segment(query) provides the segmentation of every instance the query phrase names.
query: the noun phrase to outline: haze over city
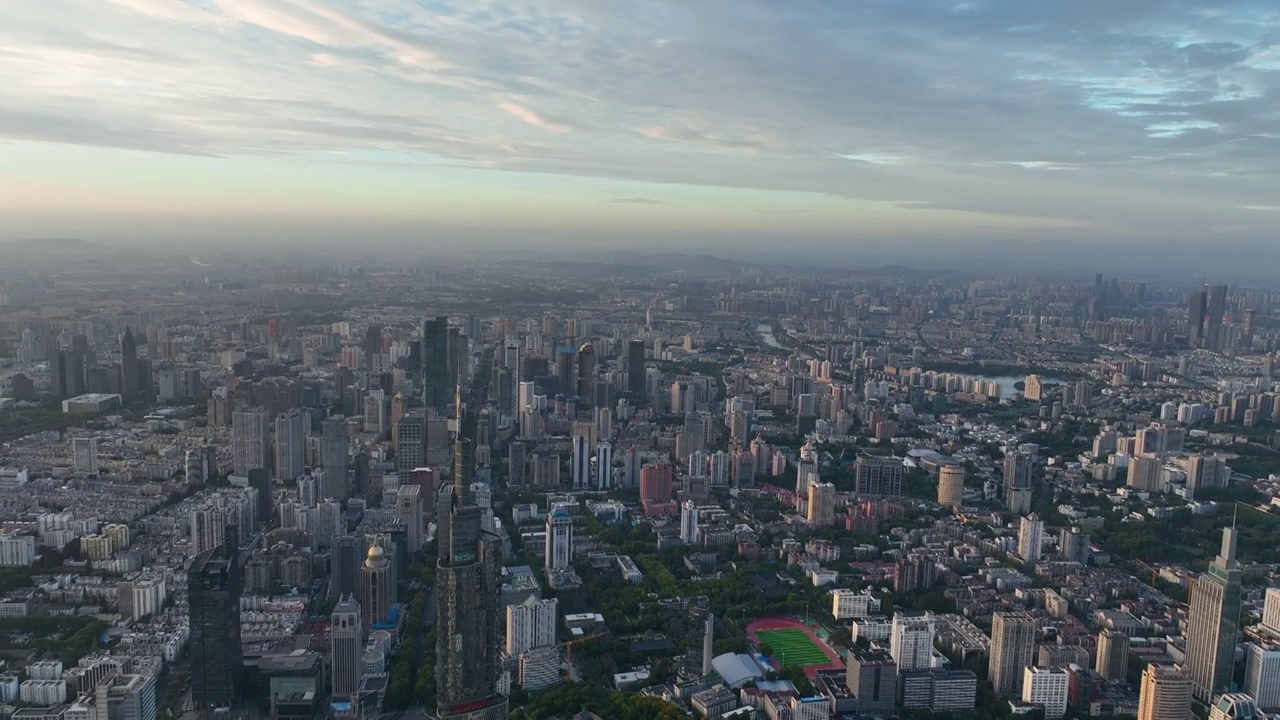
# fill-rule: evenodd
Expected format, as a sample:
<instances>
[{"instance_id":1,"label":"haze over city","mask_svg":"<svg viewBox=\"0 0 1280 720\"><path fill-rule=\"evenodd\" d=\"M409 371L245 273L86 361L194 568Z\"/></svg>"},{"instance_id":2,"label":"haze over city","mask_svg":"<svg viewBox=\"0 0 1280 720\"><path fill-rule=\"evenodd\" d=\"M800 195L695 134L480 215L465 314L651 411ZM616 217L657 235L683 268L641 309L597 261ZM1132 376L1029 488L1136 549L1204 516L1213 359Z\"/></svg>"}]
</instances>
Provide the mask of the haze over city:
<instances>
[{"instance_id":1,"label":"haze over city","mask_svg":"<svg viewBox=\"0 0 1280 720\"><path fill-rule=\"evenodd\" d=\"M71 237L97 242L164 247L297 247L342 242L460 251L477 247L547 250L636 246L765 257L807 249L887 261L1056 263L1108 248L1181 272L1223 261L1223 249L1278 261L1280 147L1280 11L1268 3L1072 2L768 2L761 0L689 2L298 0L52 0L0 6L0 239Z\"/></svg>"}]
</instances>

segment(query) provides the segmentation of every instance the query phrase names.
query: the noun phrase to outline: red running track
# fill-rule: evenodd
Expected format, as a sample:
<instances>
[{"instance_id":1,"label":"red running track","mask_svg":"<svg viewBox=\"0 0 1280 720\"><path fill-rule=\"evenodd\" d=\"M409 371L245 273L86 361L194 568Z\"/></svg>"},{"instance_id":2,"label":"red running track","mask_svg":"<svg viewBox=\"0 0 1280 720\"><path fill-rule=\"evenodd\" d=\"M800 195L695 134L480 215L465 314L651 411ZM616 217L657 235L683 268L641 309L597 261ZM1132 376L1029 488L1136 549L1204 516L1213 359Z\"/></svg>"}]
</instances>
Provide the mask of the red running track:
<instances>
[{"instance_id":1,"label":"red running track","mask_svg":"<svg viewBox=\"0 0 1280 720\"><path fill-rule=\"evenodd\" d=\"M807 677L814 678L819 670L842 670L846 667L836 652L825 642L820 639L803 621L787 618L765 618L754 620L747 625L746 630L748 637L758 648L760 644L760 638L755 633L760 630L777 630L798 629L804 631L811 641L825 653L831 661L830 664L806 666L804 670ZM781 669L774 660L774 669Z\"/></svg>"}]
</instances>

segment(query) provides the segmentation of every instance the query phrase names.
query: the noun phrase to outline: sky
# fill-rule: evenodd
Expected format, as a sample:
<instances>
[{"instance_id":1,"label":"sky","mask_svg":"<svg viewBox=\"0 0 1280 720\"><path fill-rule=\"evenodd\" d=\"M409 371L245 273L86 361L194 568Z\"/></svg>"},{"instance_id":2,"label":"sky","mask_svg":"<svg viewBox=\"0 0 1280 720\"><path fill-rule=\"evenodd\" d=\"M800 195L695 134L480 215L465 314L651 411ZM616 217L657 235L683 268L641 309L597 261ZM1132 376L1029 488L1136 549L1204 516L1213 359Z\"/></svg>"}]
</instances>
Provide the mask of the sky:
<instances>
[{"instance_id":1,"label":"sky","mask_svg":"<svg viewBox=\"0 0 1280 720\"><path fill-rule=\"evenodd\" d=\"M43 0L0 3L0 239L69 236L105 242L306 244L308 240L386 240L444 246L486 241L553 247L629 247L843 253L865 248L969 254L993 247L1122 247L1139 256L1172 247L1280 249L1280 4L1260 1L1038 0Z\"/></svg>"}]
</instances>

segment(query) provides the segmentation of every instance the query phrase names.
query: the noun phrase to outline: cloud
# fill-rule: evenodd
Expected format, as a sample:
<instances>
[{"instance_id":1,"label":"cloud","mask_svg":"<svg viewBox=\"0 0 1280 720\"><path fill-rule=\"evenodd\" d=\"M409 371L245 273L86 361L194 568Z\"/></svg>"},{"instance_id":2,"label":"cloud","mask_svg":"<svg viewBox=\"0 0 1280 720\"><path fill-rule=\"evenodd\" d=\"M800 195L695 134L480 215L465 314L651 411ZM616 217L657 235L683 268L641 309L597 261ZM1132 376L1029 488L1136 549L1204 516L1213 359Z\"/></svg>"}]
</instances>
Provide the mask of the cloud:
<instances>
[{"instance_id":1,"label":"cloud","mask_svg":"<svg viewBox=\"0 0 1280 720\"><path fill-rule=\"evenodd\" d=\"M1086 224L1102 238L1196 237L1231 212L1233 234L1274 238L1280 222L1272 207L1267 189L1280 181L1280 46L1274 33L1280 12L1264 3L1228 0L1206 7L1155 0L1040 2L1021 0L869 0L862 2L735 0L652 0L641 3L553 0L45 0L0 5L0 139L219 157L269 157L288 162L468 167L577 177L589 182L627 181L818 196L934 212ZM626 197L647 198L641 186ZM790 200L756 207L791 207Z\"/></svg>"},{"instance_id":2,"label":"cloud","mask_svg":"<svg viewBox=\"0 0 1280 720\"><path fill-rule=\"evenodd\" d=\"M498 104L498 108L510 115L530 125L555 133L565 134L574 132L575 128L572 124L562 121L549 119L537 112L523 105L513 102L502 102Z\"/></svg>"},{"instance_id":3,"label":"cloud","mask_svg":"<svg viewBox=\"0 0 1280 720\"><path fill-rule=\"evenodd\" d=\"M611 203L628 204L655 205L661 205L666 204L662 201L644 197L624 197L606 201Z\"/></svg>"}]
</instances>

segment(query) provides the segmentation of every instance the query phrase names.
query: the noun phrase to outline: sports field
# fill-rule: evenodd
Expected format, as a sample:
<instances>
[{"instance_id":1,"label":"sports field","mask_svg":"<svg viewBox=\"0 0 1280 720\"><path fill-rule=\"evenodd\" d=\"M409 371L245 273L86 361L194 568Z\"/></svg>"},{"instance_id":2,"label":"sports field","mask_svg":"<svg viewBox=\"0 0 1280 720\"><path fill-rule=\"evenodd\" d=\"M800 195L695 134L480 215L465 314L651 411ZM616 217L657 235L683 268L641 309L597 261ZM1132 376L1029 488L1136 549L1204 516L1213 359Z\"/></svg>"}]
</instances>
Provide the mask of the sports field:
<instances>
[{"instance_id":1,"label":"sports field","mask_svg":"<svg viewBox=\"0 0 1280 720\"><path fill-rule=\"evenodd\" d=\"M831 662L828 654L811 640L809 634L803 629L788 629L756 630L756 635L761 645L768 645L771 649L773 659L780 667L803 667L825 665Z\"/></svg>"}]
</instances>

